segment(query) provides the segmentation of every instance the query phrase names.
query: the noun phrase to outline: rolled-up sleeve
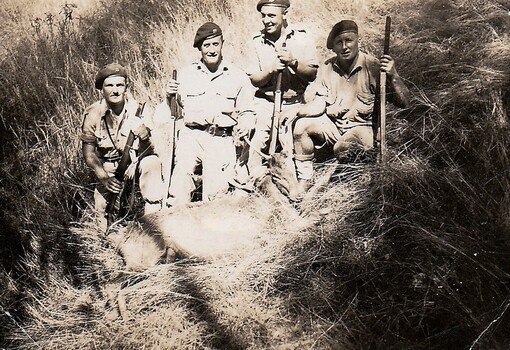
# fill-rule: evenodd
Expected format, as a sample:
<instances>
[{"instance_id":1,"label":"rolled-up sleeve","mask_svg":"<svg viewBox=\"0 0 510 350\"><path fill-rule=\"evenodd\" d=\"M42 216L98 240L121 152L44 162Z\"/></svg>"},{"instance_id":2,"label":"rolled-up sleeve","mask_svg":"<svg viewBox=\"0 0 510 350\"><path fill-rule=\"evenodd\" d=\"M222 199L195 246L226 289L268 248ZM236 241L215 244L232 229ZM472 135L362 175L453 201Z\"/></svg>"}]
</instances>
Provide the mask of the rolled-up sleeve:
<instances>
[{"instance_id":1,"label":"rolled-up sleeve","mask_svg":"<svg viewBox=\"0 0 510 350\"><path fill-rule=\"evenodd\" d=\"M97 145L97 139L95 134L96 128L96 122L94 119L93 115L92 115L86 111L83 116L82 131L81 137L80 138L83 143L86 143L93 144Z\"/></svg>"},{"instance_id":2,"label":"rolled-up sleeve","mask_svg":"<svg viewBox=\"0 0 510 350\"><path fill-rule=\"evenodd\" d=\"M254 89L247 75L244 73L240 78L240 88L238 96L236 100L236 111L239 116L239 119L248 119L254 122Z\"/></svg>"}]
</instances>

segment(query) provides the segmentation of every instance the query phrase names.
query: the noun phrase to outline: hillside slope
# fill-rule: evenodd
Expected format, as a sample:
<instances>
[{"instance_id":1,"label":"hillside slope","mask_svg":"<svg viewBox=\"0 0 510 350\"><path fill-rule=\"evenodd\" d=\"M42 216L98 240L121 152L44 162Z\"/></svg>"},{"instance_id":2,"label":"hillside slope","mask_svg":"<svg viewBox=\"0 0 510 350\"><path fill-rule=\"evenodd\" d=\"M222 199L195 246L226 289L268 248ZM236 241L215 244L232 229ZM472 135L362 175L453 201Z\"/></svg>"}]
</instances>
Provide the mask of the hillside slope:
<instances>
[{"instance_id":1,"label":"hillside slope","mask_svg":"<svg viewBox=\"0 0 510 350\"><path fill-rule=\"evenodd\" d=\"M89 174L79 153L79 129L82 109L98 97L90 82L98 67L114 59L129 64L135 96L154 104L160 100L168 73L198 55L190 44L197 26L211 18L225 28L225 56L242 66L250 53L245 45L259 24L253 1L144 1L118 0L99 4L72 19L63 11L52 10L59 26L51 27L44 22L37 31L26 21L11 21L18 40L7 40L0 64L1 145L0 188L0 250L0 307L0 347L11 349L312 349L505 349L509 347L510 310L509 161L508 115L510 82L510 5L504 0L293 1L291 17L315 34L322 59L330 55L323 45L330 27L342 17L355 18L360 23L363 49L378 55L381 50L384 15L391 14L393 24L391 53L396 59L399 72L408 82L414 96L409 110L391 111L388 128L389 160L386 164L355 164L344 168L327 186L294 207L258 197L222 203L224 207L252 213L255 218L264 218L251 248L208 260L192 259L157 266L142 272L124 272L123 262L106 238L98 235L90 217L91 191ZM219 209L219 204L193 206L194 217ZM116 314L111 302L120 293L122 315Z\"/></svg>"}]
</instances>

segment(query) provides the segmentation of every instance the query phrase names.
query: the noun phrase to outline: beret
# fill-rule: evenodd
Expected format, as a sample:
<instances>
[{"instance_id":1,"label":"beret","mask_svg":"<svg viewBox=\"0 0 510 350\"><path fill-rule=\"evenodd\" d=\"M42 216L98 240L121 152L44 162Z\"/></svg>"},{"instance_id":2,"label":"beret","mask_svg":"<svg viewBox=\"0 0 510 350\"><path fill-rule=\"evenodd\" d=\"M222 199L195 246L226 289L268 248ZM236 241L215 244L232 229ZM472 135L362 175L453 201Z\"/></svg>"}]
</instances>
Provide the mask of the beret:
<instances>
[{"instance_id":1,"label":"beret","mask_svg":"<svg viewBox=\"0 0 510 350\"><path fill-rule=\"evenodd\" d=\"M198 28L194 40L193 47L198 48L200 48L202 42L206 39L212 38L217 36L222 35L222 31L220 27L216 24L212 22L207 22Z\"/></svg>"},{"instance_id":2,"label":"beret","mask_svg":"<svg viewBox=\"0 0 510 350\"><path fill-rule=\"evenodd\" d=\"M337 36L343 33L348 32L352 32L358 34L358 27L356 23L354 21L350 20L342 20L334 25L328 36L327 41L327 46L328 50L333 48L334 40Z\"/></svg>"},{"instance_id":3,"label":"beret","mask_svg":"<svg viewBox=\"0 0 510 350\"><path fill-rule=\"evenodd\" d=\"M262 6L266 5L270 5L288 8L289 6L290 8L290 0L259 0L259 1L257 4L257 11L261 11Z\"/></svg>"},{"instance_id":4,"label":"beret","mask_svg":"<svg viewBox=\"0 0 510 350\"><path fill-rule=\"evenodd\" d=\"M99 70L95 78L95 85L96 89L101 90L102 88L103 83L106 78L113 75L121 76L127 79L127 72L126 68L121 65L117 63L112 63L105 66Z\"/></svg>"}]
</instances>

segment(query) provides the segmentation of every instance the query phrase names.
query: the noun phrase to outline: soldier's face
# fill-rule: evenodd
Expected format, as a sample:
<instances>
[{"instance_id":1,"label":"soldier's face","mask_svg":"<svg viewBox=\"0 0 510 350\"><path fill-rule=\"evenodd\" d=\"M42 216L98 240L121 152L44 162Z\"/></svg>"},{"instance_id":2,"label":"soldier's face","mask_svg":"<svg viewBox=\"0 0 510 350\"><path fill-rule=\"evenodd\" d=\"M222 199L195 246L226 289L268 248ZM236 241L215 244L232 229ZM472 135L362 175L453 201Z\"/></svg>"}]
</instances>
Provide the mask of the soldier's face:
<instances>
[{"instance_id":1,"label":"soldier's face","mask_svg":"<svg viewBox=\"0 0 510 350\"><path fill-rule=\"evenodd\" d=\"M127 86L126 79L121 76L109 76L104 80L103 85L102 92L104 97L106 101L109 105L116 105L120 104L124 102Z\"/></svg>"},{"instance_id":2,"label":"soldier's face","mask_svg":"<svg viewBox=\"0 0 510 350\"><path fill-rule=\"evenodd\" d=\"M208 39L204 40L200 48L201 53L203 62L207 67L216 66L221 62L222 54L223 38L221 35Z\"/></svg>"},{"instance_id":3,"label":"soldier's face","mask_svg":"<svg viewBox=\"0 0 510 350\"><path fill-rule=\"evenodd\" d=\"M336 54L339 61L348 62L352 62L357 56L359 51L359 47L358 34L351 32L346 32L338 35L334 40L333 46L333 50Z\"/></svg>"},{"instance_id":4,"label":"soldier's face","mask_svg":"<svg viewBox=\"0 0 510 350\"><path fill-rule=\"evenodd\" d=\"M284 21L285 21L287 12L285 8L277 6L263 5L260 12L265 32L270 35L279 35L282 29Z\"/></svg>"}]
</instances>

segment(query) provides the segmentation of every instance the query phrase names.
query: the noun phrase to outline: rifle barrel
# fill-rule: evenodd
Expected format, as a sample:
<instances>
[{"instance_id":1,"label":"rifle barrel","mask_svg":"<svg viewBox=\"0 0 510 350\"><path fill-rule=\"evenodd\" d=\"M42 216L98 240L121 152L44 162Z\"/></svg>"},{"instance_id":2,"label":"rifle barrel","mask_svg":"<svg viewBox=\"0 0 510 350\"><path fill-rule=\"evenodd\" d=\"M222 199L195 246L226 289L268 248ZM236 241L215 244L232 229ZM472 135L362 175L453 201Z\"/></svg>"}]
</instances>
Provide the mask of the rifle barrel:
<instances>
[{"instance_id":1,"label":"rifle barrel","mask_svg":"<svg viewBox=\"0 0 510 350\"><path fill-rule=\"evenodd\" d=\"M379 135L380 145L380 158L383 163L386 159L386 79L386 72L380 72L380 95L379 100L380 104L379 109L380 113L379 128L380 137ZM384 56L389 54L390 39L391 23L391 17L387 15L386 20L385 28L384 45Z\"/></svg>"},{"instance_id":2,"label":"rifle barrel","mask_svg":"<svg viewBox=\"0 0 510 350\"><path fill-rule=\"evenodd\" d=\"M384 54L387 55L389 54L390 46L390 40L391 22L391 18L392 17L388 16L386 18L385 28L384 45Z\"/></svg>"},{"instance_id":3,"label":"rifle barrel","mask_svg":"<svg viewBox=\"0 0 510 350\"><path fill-rule=\"evenodd\" d=\"M170 129L170 138L168 146L168 155L167 159L168 163L168 167L165 172L164 181L163 203L162 204L164 208L168 205L168 194L171 181L171 177L173 172L173 167L174 149L176 132L175 131L175 124L177 117L178 112L178 108L176 98L176 94L173 94L168 97L167 103L168 102L171 114ZM172 79L177 81L177 71L175 68L172 73Z\"/></svg>"},{"instance_id":4,"label":"rifle barrel","mask_svg":"<svg viewBox=\"0 0 510 350\"><path fill-rule=\"evenodd\" d=\"M276 148L278 136L279 122L279 115L281 111L282 95L281 87L282 85L282 79L283 73L281 70L277 75L274 96L274 101L273 114L271 124L270 142L269 153L270 155L274 155L276 152Z\"/></svg>"},{"instance_id":5,"label":"rifle barrel","mask_svg":"<svg viewBox=\"0 0 510 350\"><path fill-rule=\"evenodd\" d=\"M133 132L134 131L130 131L128 138L125 145L121 159L118 165L114 175L116 179L122 182L124 179L124 175L131 161L129 152L134 142L135 136ZM115 207L115 203L118 197L118 193L110 193L110 194L105 212L109 215L112 214Z\"/></svg>"}]
</instances>

